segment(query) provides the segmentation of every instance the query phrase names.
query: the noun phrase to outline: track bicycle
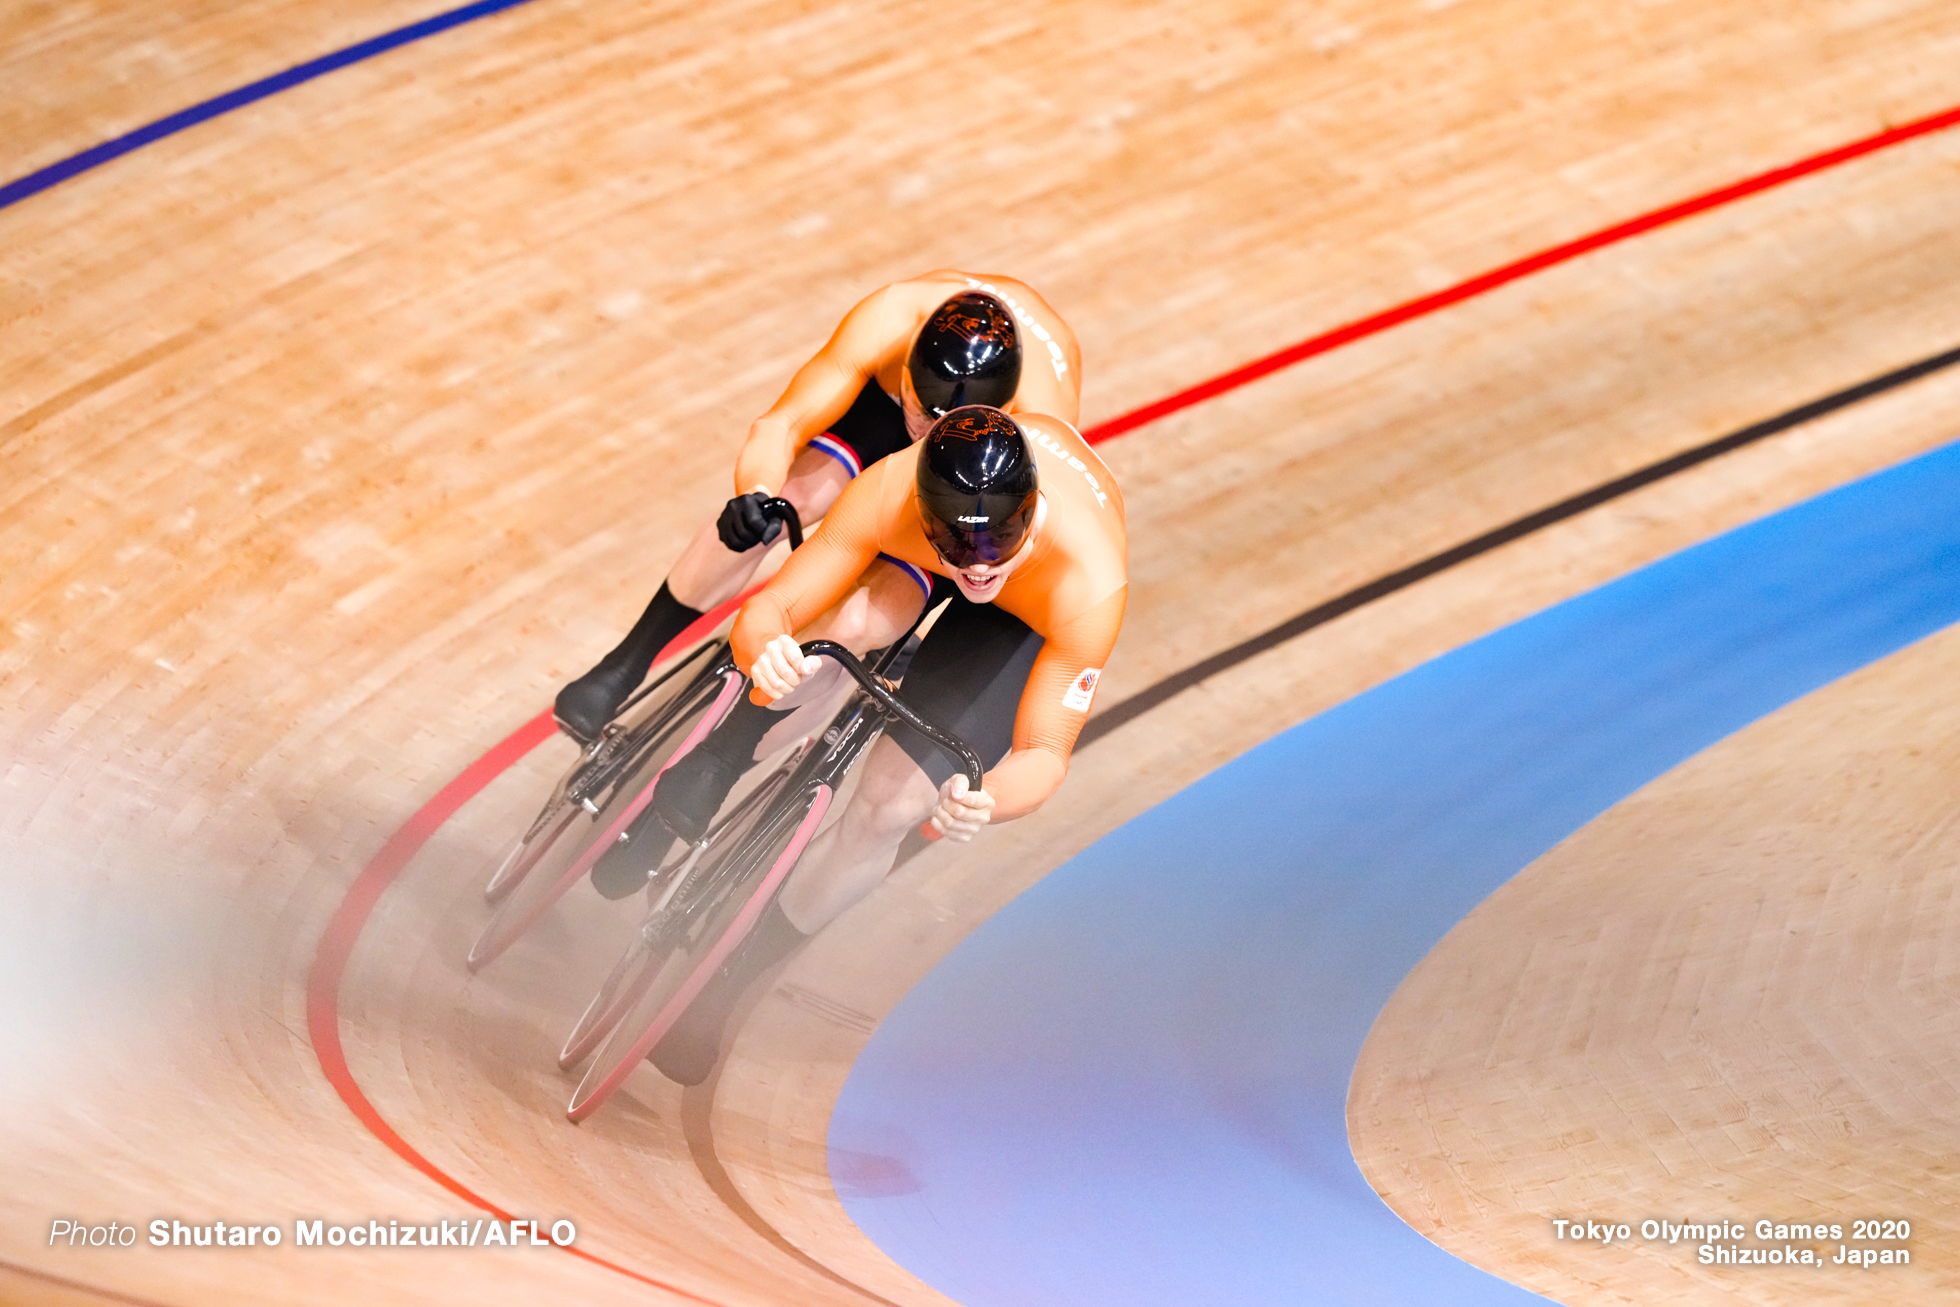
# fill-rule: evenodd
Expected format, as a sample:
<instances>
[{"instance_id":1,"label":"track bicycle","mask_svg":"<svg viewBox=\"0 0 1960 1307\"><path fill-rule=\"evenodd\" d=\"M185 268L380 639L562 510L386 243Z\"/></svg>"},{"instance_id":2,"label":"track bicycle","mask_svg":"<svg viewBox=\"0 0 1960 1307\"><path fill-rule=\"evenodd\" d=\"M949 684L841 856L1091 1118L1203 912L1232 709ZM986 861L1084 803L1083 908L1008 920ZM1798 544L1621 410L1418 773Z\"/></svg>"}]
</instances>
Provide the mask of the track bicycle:
<instances>
[{"instance_id":1,"label":"track bicycle","mask_svg":"<svg viewBox=\"0 0 1960 1307\"><path fill-rule=\"evenodd\" d=\"M567 1069L598 1049L566 1112L575 1123L591 1115L617 1090L748 937L824 820L833 798L860 757L892 721L903 722L958 761L973 789L981 787L984 767L967 745L921 718L896 695L894 683L879 674L898 660L903 642L886 651L874 672L833 641L815 640L802 645L806 654L834 659L858 685L819 738L801 740L762 780L724 811L695 845L677 845L648 887L654 903L638 932L567 1040L558 1062Z\"/></svg>"},{"instance_id":2,"label":"track bicycle","mask_svg":"<svg viewBox=\"0 0 1960 1307\"><path fill-rule=\"evenodd\" d=\"M725 715L746 683L733 658L724 632L695 646L633 695L553 789L540 811L511 847L486 886L485 897L496 909L468 953L467 964L473 973L503 953L585 875L607 850L622 840L651 799L653 788L663 770L694 747ZM762 504L763 513L785 523L792 550L801 546L804 534L794 506L776 497Z\"/></svg>"}]
</instances>

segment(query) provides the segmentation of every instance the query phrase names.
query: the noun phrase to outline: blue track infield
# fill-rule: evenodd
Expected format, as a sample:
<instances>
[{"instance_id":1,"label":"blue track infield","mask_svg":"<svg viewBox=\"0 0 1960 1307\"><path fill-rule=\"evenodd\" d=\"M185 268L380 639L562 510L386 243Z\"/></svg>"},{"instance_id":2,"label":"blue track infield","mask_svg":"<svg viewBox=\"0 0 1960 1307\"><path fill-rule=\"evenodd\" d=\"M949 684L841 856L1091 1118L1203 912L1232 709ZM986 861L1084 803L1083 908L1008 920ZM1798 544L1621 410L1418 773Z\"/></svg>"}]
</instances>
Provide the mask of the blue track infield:
<instances>
[{"instance_id":1,"label":"blue track infield","mask_svg":"<svg viewBox=\"0 0 1960 1307\"><path fill-rule=\"evenodd\" d=\"M830 1126L830 1170L852 1220L901 1264L967 1307L1404 1305L1438 1307L1544 1301L1455 1259L1411 1231L1371 1191L1352 1160L1345 1131L1345 1094L1363 1039L1394 988L1456 922L1506 880L1623 797L1744 725L1960 619L1960 445L1950 445L1670 557L1435 660L1290 730L1096 843L985 923L922 982L877 1031L846 1085Z\"/></svg>"}]
</instances>

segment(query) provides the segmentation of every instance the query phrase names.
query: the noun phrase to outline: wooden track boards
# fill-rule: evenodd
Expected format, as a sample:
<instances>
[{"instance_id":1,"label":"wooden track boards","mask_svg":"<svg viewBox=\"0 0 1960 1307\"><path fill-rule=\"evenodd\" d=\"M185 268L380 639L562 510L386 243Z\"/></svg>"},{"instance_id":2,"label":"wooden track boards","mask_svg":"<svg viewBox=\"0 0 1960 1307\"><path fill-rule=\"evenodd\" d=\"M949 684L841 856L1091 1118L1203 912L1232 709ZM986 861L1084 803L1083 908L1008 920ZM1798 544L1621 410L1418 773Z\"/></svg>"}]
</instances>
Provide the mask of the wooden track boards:
<instances>
[{"instance_id":1,"label":"wooden track boards","mask_svg":"<svg viewBox=\"0 0 1960 1307\"><path fill-rule=\"evenodd\" d=\"M1951 1163L1960 1039L1954 1014L1955 778L1960 772L1960 702L1952 692L1960 633L1948 629L1753 725L1647 787L1533 865L1468 916L1402 986L1377 1023L1357 1071L1349 1124L1362 1168L1395 1209L1444 1247L1562 1302L1945 1303L1960 1285ZM1598 1222L1736 1220L1749 1236L1712 1243L1817 1249L1898 1246L1852 1237L1854 1219L1910 1219L1912 1264L1871 1268L1701 1265L1697 1244L1634 1239L1613 1249L1552 1241L1548 1221L1573 1215ZM1843 1240L1759 1241L1758 1222L1839 1224Z\"/></svg>"},{"instance_id":2,"label":"wooden track boards","mask_svg":"<svg viewBox=\"0 0 1960 1307\"><path fill-rule=\"evenodd\" d=\"M303 982L312 947L351 877L411 810L608 645L725 484L738 434L853 299L881 281L943 263L1007 269L1039 285L1082 335L1087 420L1104 419L1306 335L1664 203L1946 106L1960 28L1944 6L1657 4L1611 14L1528 5L999 5L952 34L941 9L906 5L584 6L542 0L264 101L0 212L0 731L4 938L20 1051L0 1073L6 1258L167 1303L238 1293L286 1301L642 1299L640 1286L557 1255L338 1257L331 1287L301 1258L49 1251L32 1235L49 1217L458 1216L451 1199L372 1140L323 1081L304 1035ZM1638 465L1954 343L1960 143L1936 137L1598 255L1264 382L1105 447L1132 511L1133 603L1104 704L1347 588ZM1266 736L1419 660L1668 550L1952 437L1953 383L1939 380L1778 440L1508 549L1261 658L1083 752L1063 803L959 856L924 857L797 963L744 1031L713 1100L710 1127L733 1186L802 1253L893 1299L916 1290L841 1224L811 1149L851 1050L910 980L1004 897L1125 817ZM755 1232L691 1164L681 1095L657 1084L590 1133L562 1125L548 1055L587 980L578 929L605 930L588 901L472 987L456 971L481 873L549 768L525 765L446 827L364 937L343 996L349 1056L384 1116L433 1159L511 1208L578 1203L594 1250L723 1302L864 1302ZM25 6L4 66L29 105L6 124L24 169L421 13L373 3L326 18L292 5L182 11L165 26L132 9Z\"/></svg>"}]
</instances>

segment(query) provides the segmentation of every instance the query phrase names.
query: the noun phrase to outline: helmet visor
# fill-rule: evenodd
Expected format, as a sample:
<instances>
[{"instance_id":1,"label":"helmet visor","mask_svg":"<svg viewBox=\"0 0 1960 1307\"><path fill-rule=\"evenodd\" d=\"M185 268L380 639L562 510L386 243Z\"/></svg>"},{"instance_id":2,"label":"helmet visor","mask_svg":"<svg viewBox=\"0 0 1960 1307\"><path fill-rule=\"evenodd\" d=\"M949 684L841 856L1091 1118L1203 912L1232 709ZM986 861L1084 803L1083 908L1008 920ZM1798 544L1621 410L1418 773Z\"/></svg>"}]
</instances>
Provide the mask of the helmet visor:
<instances>
[{"instance_id":1,"label":"helmet visor","mask_svg":"<svg viewBox=\"0 0 1960 1307\"><path fill-rule=\"evenodd\" d=\"M927 539L943 562L956 569L968 568L979 564L994 565L1012 558L1025 543L1037 498L1031 492L1018 508L1004 517L992 518L976 514L973 523L948 522L921 506L920 515Z\"/></svg>"}]
</instances>

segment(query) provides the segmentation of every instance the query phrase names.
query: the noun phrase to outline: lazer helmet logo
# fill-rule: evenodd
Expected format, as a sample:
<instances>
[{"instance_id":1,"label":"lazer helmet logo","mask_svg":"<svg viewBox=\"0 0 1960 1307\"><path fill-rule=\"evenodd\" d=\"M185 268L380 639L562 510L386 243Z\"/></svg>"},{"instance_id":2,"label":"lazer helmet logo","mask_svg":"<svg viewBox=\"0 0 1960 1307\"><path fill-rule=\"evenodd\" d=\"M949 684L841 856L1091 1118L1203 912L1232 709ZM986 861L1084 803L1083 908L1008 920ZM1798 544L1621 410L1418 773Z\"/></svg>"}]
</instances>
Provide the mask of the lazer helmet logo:
<instances>
[{"instance_id":1,"label":"lazer helmet logo","mask_svg":"<svg viewBox=\"0 0 1960 1307\"><path fill-rule=\"evenodd\" d=\"M965 524L979 524L984 525L989 521L988 517L984 515L962 515L957 518L958 521Z\"/></svg>"}]
</instances>

